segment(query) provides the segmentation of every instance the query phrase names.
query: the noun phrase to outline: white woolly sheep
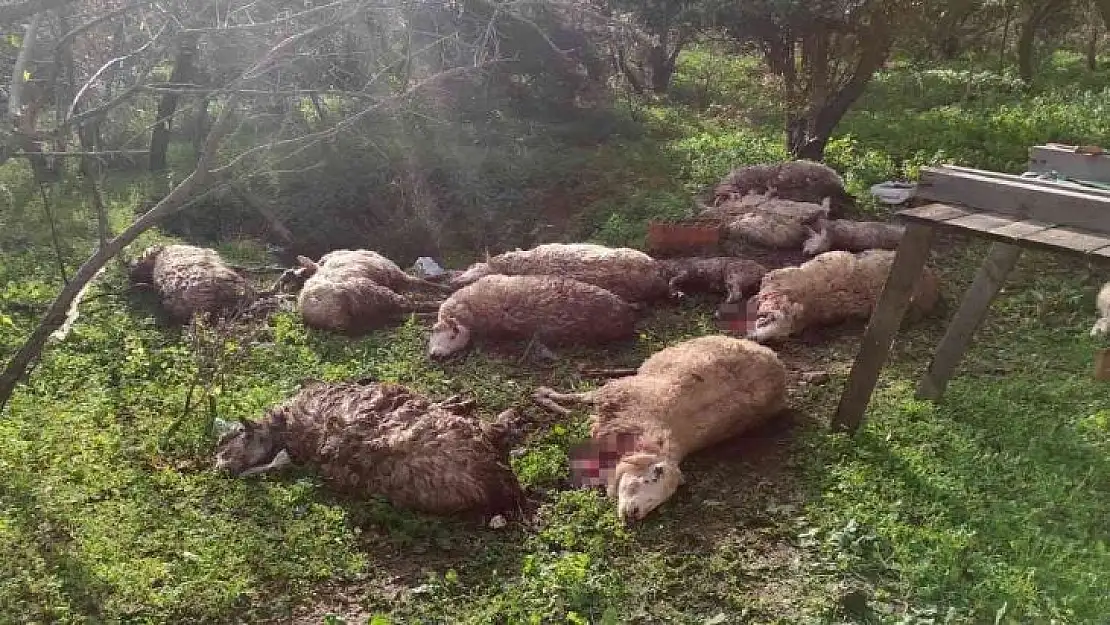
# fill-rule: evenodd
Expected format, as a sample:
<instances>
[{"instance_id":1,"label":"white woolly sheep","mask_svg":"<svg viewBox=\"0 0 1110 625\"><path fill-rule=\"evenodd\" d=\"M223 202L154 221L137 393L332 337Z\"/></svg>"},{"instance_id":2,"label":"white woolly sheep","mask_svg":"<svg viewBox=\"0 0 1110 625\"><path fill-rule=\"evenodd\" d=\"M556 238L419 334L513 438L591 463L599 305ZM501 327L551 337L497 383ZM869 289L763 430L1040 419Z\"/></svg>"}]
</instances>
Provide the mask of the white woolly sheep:
<instances>
[{"instance_id":1,"label":"white woolly sheep","mask_svg":"<svg viewBox=\"0 0 1110 625\"><path fill-rule=\"evenodd\" d=\"M753 299L757 316L755 328L748 333L748 338L762 342L781 339L799 333L807 327L830 325L853 318L869 318L893 264L895 252L886 250L868 250L855 255L842 251L832 251L821 254L799 266L787 267L771 271L764 276L759 292ZM939 300L938 280L932 269L926 267L917 283L911 299L911 316L916 317L930 312Z\"/></svg>"},{"instance_id":2,"label":"white woolly sheep","mask_svg":"<svg viewBox=\"0 0 1110 625\"><path fill-rule=\"evenodd\" d=\"M741 302L745 295L759 285L762 278L767 272L767 268L752 260L733 257L721 257L699 258L672 258L661 261L665 270L670 277L669 286L676 297L682 298L686 295L680 290L684 285L708 292L726 294L725 303Z\"/></svg>"},{"instance_id":3,"label":"white woolly sheep","mask_svg":"<svg viewBox=\"0 0 1110 625\"><path fill-rule=\"evenodd\" d=\"M808 236L807 225L798 218L773 212L757 211L740 216L726 225L727 237L732 240L745 242L772 249L799 249Z\"/></svg>"},{"instance_id":4,"label":"white woolly sheep","mask_svg":"<svg viewBox=\"0 0 1110 625\"><path fill-rule=\"evenodd\" d=\"M456 286L464 286L484 276L496 274L520 276L527 275L555 275L573 279L603 288L630 302L644 302L668 298L671 293L658 262L644 252L630 248L617 248L585 243L555 243L540 245L531 249L508 252L488 258L484 263L477 263L452 282Z\"/></svg>"},{"instance_id":5,"label":"white woolly sheep","mask_svg":"<svg viewBox=\"0 0 1110 625\"><path fill-rule=\"evenodd\" d=\"M881 222L844 220L830 220L819 218L807 230L809 235L803 245L803 252L807 255L812 256L826 251L835 250L858 252L870 249L896 249L900 242L904 232L904 226Z\"/></svg>"},{"instance_id":6,"label":"white woolly sheep","mask_svg":"<svg viewBox=\"0 0 1110 625\"><path fill-rule=\"evenodd\" d=\"M392 290L387 284L412 287L423 286L423 281L406 274L387 259L373 252L341 250L324 255L319 264L300 257L307 278L298 296L297 304L306 325L317 329L354 334L364 333L390 324L408 312L433 312L439 303L411 299ZM428 284L439 290L441 285Z\"/></svg>"},{"instance_id":7,"label":"white woolly sheep","mask_svg":"<svg viewBox=\"0 0 1110 625\"><path fill-rule=\"evenodd\" d=\"M501 340L507 341L533 339L543 347L572 344L600 344L634 337L636 313L632 306L613 293L592 284L558 276L509 276L496 274L484 277L454 293L442 304L429 341L428 355L433 359L446 357L463 349L474 339Z\"/></svg>"},{"instance_id":8,"label":"white woolly sheep","mask_svg":"<svg viewBox=\"0 0 1110 625\"><path fill-rule=\"evenodd\" d=\"M600 468L608 494L618 500L618 515L627 523L642 519L672 496L684 479L679 464L687 455L740 434L778 414L786 408L786 369L773 350L748 340L716 335L691 339L656 352L641 364L634 376L607 381L605 385L591 392L566 394L544 387L534 392L536 403L565 414L570 411L556 402L586 403L594 407L590 429L594 452L585 464Z\"/></svg>"},{"instance_id":9,"label":"white woolly sheep","mask_svg":"<svg viewBox=\"0 0 1110 625\"><path fill-rule=\"evenodd\" d=\"M258 295L250 282L226 264L215 250L188 245L174 244L147 248L129 267L129 278L132 284L149 284L156 290L169 317L176 322L187 322L194 314L203 313L218 315L231 314L255 301Z\"/></svg>"},{"instance_id":10,"label":"white woolly sheep","mask_svg":"<svg viewBox=\"0 0 1110 625\"><path fill-rule=\"evenodd\" d=\"M1091 329L1090 334L1093 337L1100 337L1110 332L1110 282L1106 282L1101 288L1096 298L1096 309L1100 316Z\"/></svg>"},{"instance_id":11,"label":"white woolly sheep","mask_svg":"<svg viewBox=\"0 0 1110 625\"><path fill-rule=\"evenodd\" d=\"M752 192L738 198L727 200L715 207L703 206L701 213L696 216L700 219L716 219L727 223L747 214L761 212L772 213L797 219L805 223L809 223L821 217L827 217L831 209L832 197L825 197L818 203L804 202L778 197L772 191L763 194Z\"/></svg>"},{"instance_id":12,"label":"white woolly sheep","mask_svg":"<svg viewBox=\"0 0 1110 625\"><path fill-rule=\"evenodd\" d=\"M741 197L752 191L763 193L773 191L781 198L813 203L817 203L828 197L832 198L831 217L841 218L845 209L854 206L855 200L845 189L843 180L837 172L824 164L807 160L797 160L779 163L748 166L735 169L715 187L713 204L718 205L731 198Z\"/></svg>"},{"instance_id":13,"label":"white woolly sheep","mask_svg":"<svg viewBox=\"0 0 1110 625\"><path fill-rule=\"evenodd\" d=\"M489 424L464 410L466 405L453 398L436 404L400 385L365 381L332 383L313 382L302 387L296 395L268 411L259 423L242 420L237 428L223 435L217 445L215 468L239 477L275 470L292 463L315 468L337 491L358 495L380 495L399 508L444 515L472 512L507 512L516 510L522 491L509 465L508 447L518 413L508 410Z\"/></svg>"},{"instance_id":14,"label":"white woolly sheep","mask_svg":"<svg viewBox=\"0 0 1110 625\"><path fill-rule=\"evenodd\" d=\"M324 254L317 263L304 256L296 256L300 267L293 272L302 282L322 271L328 274L330 279L340 281L348 279L363 278L370 280L397 293L417 291L444 293L452 290L448 286L432 282L409 274L391 260L376 252L364 249L352 250L341 249Z\"/></svg>"}]
</instances>

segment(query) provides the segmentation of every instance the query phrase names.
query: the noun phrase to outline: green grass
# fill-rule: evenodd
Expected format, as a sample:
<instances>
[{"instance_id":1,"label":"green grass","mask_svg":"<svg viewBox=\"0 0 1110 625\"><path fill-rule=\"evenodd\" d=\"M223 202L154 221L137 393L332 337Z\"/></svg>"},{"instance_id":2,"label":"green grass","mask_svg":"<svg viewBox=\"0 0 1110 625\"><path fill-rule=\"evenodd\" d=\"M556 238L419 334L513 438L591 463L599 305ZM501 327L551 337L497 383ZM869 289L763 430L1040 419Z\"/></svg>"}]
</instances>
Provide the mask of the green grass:
<instances>
[{"instance_id":1,"label":"green grass","mask_svg":"<svg viewBox=\"0 0 1110 625\"><path fill-rule=\"evenodd\" d=\"M913 385L943 329L943 317L911 327L897 343L863 430L853 441L826 430L858 341L847 329L816 345L788 343L779 351L791 367L831 372L829 384L795 389L793 420L687 460L688 485L639 528L620 527L610 501L596 493L566 489L566 449L585 435L584 414L539 429L512 463L541 504L535 519L500 530L398 511L380 500L335 497L310 472L248 480L229 480L209 470L213 443L202 404L170 435L198 366L187 335L159 324L144 303L120 297L124 279L114 265L94 289L71 336L51 346L0 422L0 623L90 623L299 622L708 623L1098 623L1110 612L1106 520L1110 515L1110 409L1106 384L1091 380L1093 293L1107 273L1042 254L1028 254L1019 265L940 405L913 400ZM828 150L856 193L889 176L905 175L942 154L976 166L1017 171L1027 145L1054 139L1110 144L1105 91L1062 56L1038 93L1024 96L1006 75L982 71L893 69L880 77ZM641 243L647 219L681 215L696 193L738 164L783 157L774 101L753 64L695 51L684 57L673 102L635 105L630 112L645 134L573 151L588 172L567 191L583 201L570 226L573 236L616 244ZM635 342L621 349L569 351L554 371L518 366L511 358L479 352L453 363L430 365L422 355L427 329L413 321L354 342L309 331L290 313L275 317L267 336L229 346L214 395L221 418L253 417L290 394L303 377L334 379L370 374L438 396L474 392L487 416L521 401L539 384L586 389L575 363L630 365L669 343L713 331L711 303L698 300L677 310L658 310ZM42 207L17 164L0 167L0 184L12 201L0 201L0 355L15 350L60 285ZM985 251L984 244L944 240L935 254L951 309ZM60 231L70 268L93 246L92 218L68 191L59 196ZM117 228L140 193L130 180L108 189ZM236 259L262 261L258 246L232 240L220 248ZM153 232L134 247L159 239Z\"/></svg>"}]
</instances>

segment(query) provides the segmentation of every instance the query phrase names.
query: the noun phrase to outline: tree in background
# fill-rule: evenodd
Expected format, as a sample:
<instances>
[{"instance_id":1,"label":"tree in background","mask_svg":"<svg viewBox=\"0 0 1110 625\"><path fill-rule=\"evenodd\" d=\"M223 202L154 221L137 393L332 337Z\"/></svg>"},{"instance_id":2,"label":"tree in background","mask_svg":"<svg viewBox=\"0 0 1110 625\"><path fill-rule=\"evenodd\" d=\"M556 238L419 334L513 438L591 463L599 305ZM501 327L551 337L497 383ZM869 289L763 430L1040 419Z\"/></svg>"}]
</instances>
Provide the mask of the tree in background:
<instances>
[{"instance_id":1,"label":"tree in background","mask_svg":"<svg viewBox=\"0 0 1110 625\"><path fill-rule=\"evenodd\" d=\"M770 71L780 79L787 110L785 122L788 149L795 157L820 160L834 129L890 55L899 18L909 12L926 10L919 1L894 2L877 0L750 0L742 2L721 2L712 15L714 25L737 43L753 45L762 55Z\"/></svg>"}]
</instances>

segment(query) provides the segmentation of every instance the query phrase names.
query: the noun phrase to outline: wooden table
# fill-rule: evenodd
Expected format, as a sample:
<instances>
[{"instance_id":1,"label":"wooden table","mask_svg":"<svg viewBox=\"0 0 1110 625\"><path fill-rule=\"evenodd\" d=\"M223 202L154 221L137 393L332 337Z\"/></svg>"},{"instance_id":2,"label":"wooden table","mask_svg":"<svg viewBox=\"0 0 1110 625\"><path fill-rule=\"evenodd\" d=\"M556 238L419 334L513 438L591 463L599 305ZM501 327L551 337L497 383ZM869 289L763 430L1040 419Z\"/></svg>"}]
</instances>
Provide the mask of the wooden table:
<instances>
[{"instance_id":1,"label":"wooden table","mask_svg":"<svg viewBox=\"0 0 1110 625\"><path fill-rule=\"evenodd\" d=\"M855 432L862 422L874 388L907 309L917 278L922 274L936 229L958 232L994 241L964 296L917 387L916 396L921 399L940 400L970 341L1025 247L1096 259L1110 259L1110 191L973 169L950 167L923 168L915 198L933 203L896 212L896 219L908 224L890 272L867 327L833 421L834 429ZM1051 145L1032 148L1029 171L1051 171L1077 178L1110 182L1110 156L1089 156Z\"/></svg>"}]
</instances>

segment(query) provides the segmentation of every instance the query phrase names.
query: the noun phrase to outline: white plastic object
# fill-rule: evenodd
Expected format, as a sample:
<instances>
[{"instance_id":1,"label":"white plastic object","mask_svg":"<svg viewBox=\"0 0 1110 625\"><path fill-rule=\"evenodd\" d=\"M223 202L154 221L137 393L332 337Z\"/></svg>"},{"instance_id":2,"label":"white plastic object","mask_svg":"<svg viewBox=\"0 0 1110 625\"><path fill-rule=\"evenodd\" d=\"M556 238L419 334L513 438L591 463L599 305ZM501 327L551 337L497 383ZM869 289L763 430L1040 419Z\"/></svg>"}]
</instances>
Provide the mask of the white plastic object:
<instances>
[{"instance_id":1,"label":"white plastic object","mask_svg":"<svg viewBox=\"0 0 1110 625\"><path fill-rule=\"evenodd\" d=\"M912 197L917 185L913 183L890 181L886 181L872 186L869 191L880 201L889 205L896 205L904 203Z\"/></svg>"},{"instance_id":2,"label":"white plastic object","mask_svg":"<svg viewBox=\"0 0 1110 625\"><path fill-rule=\"evenodd\" d=\"M435 277L443 275L445 271L435 260L430 257L420 257L415 261L414 270L422 277Z\"/></svg>"}]
</instances>

